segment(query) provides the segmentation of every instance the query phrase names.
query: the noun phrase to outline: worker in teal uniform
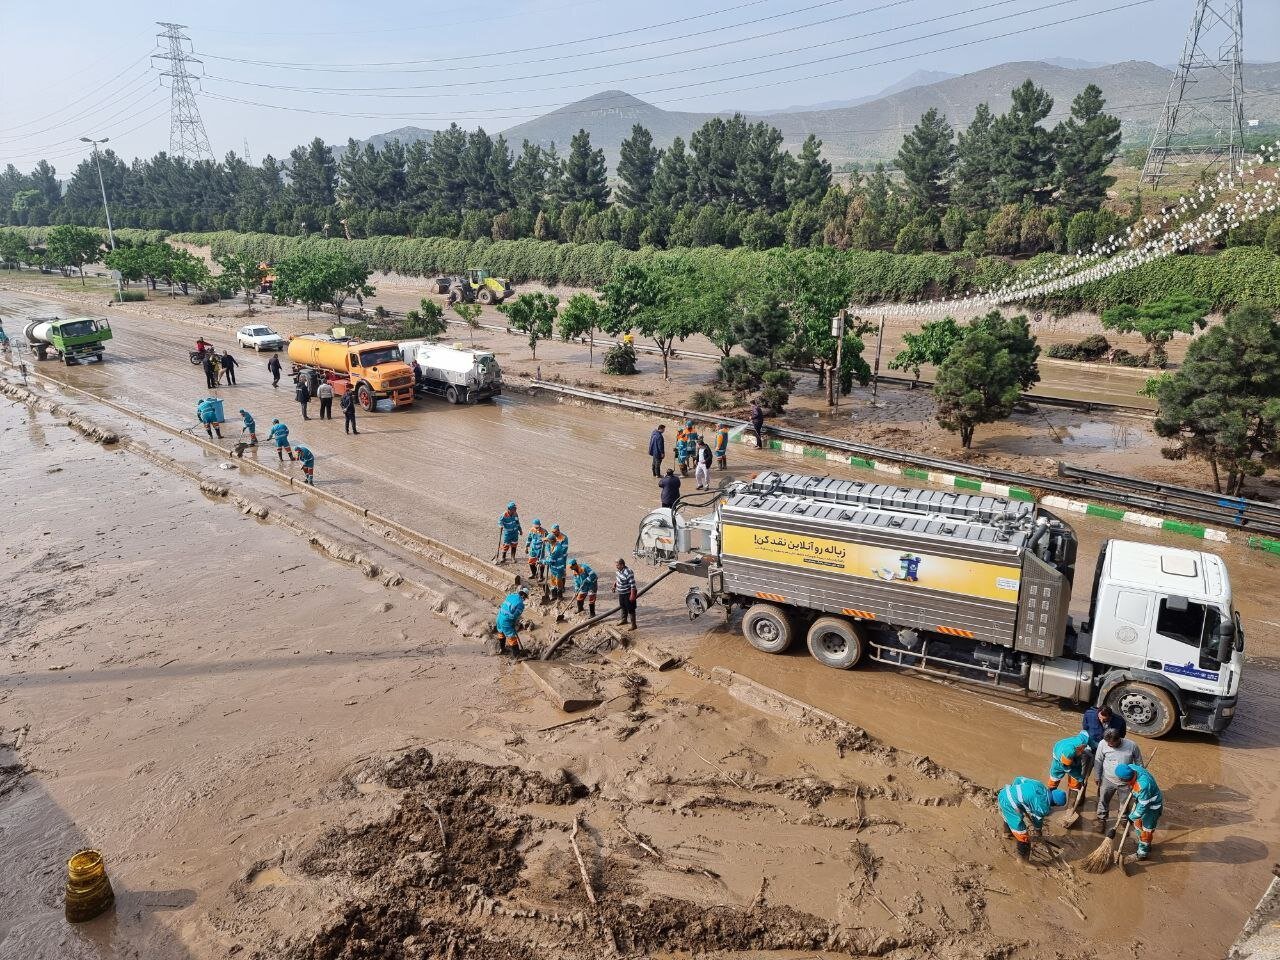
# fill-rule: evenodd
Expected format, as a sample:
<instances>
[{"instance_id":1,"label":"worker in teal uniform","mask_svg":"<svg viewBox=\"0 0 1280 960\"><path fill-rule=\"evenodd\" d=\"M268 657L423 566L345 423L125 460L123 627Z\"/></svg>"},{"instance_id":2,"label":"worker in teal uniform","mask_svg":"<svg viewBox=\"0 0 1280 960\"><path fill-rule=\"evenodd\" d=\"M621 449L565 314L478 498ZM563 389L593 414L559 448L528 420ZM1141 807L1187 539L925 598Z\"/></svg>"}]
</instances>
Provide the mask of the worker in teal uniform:
<instances>
[{"instance_id":1,"label":"worker in teal uniform","mask_svg":"<svg viewBox=\"0 0 1280 960\"><path fill-rule=\"evenodd\" d=\"M1024 859L1029 858L1031 839L1042 831L1044 821L1053 807L1064 806L1067 801L1065 792L1057 789L1051 790L1038 780L1026 777L1018 777L1000 791L997 798L999 810L1009 832L1015 841L1018 855Z\"/></svg>"},{"instance_id":2,"label":"worker in teal uniform","mask_svg":"<svg viewBox=\"0 0 1280 960\"><path fill-rule=\"evenodd\" d=\"M1132 799L1132 806L1129 813L1129 821L1138 828L1137 860L1145 860L1149 855L1155 829L1163 811L1163 795L1155 779L1145 767L1135 764L1119 764L1114 771L1121 784L1129 787Z\"/></svg>"}]
</instances>

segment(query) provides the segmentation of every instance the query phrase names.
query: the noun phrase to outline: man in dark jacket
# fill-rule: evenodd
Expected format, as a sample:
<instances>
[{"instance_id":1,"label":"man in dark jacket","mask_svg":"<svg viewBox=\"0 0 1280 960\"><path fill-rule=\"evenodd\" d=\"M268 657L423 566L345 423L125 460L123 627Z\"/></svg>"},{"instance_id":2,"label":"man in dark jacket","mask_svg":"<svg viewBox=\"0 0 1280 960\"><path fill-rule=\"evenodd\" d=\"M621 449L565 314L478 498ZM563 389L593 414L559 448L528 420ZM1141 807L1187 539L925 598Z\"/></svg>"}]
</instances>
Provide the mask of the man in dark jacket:
<instances>
[{"instance_id":1,"label":"man in dark jacket","mask_svg":"<svg viewBox=\"0 0 1280 960\"><path fill-rule=\"evenodd\" d=\"M661 477L661 466L665 456L665 425L659 424L651 434L649 443L648 452L652 459L652 474L656 477Z\"/></svg>"},{"instance_id":2,"label":"man in dark jacket","mask_svg":"<svg viewBox=\"0 0 1280 960\"><path fill-rule=\"evenodd\" d=\"M282 367L278 355L273 355L267 363L267 367L273 378L272 383L273 388L278 388L278 384L281 376L281 371Z\"/></svg>"},{"instance_id":3,"label":"man in dark jacket","mask_svg":"<svg viewBox=\"0 0 1280 960\"><path fill-rule=\"evenodd\" d=\"M216 388L218 385L216 369L214 365L212 351L206 351L202 360L202 365L206 378L208 388Z\"/></svg>"},{"instance_id":4,"label":"man in dark jacket","mask_svg":"<svg viewBox=\"0 0 1280 960\"><path fill-rule=\"evenodd\" d=\"M226 377L228 385L236 385L235 367L238 365L236 359L231 355L229 351L225 351L221 358L221 364L222 370Z\"/></svg>"},{"instance_id":5,"label":"man in dark jacket","mask_svg":"<svg viewBox=\"0 0 1280 960\"><path fill-rule=\"evenodd\" d=\"M665 508L674 507L680 496L681 481L672 468L667 468L665 476L659 480L660 496L660 505Z\"/></svg>"},{"instance_id":6,"label":"man in dark jacket","mask_svg":"<svg viewBox=\"0 0 1280 960\"><path fill-rule=\"evenodd\" d=\"M304 420L310 420L308 412L309 402L311 398L311 393L304 378L299 376L295 390L295 399L300 404Z\"/></svg>"},{"instance_id":7,"label":"man in dark jacket","mask_svg":"<svg viewBox=\"0 0 1280 960\"><path fill-rule=\"evenodd\" d=\"M1122 739L1127 735L1127 725L1123 717L1113 713L1110 707L1104 705L1099 707L1091 707L1086 710L1082 718L1082 730L1088 733L1090 749L1095 750L1103 740L1106 729L1111 728L1116 729Z\"/></svg>"},{"instance_id":8,"label":"man in dark jacket","mask_svg":"<svg viewBox=\"0 0 1280 960\"><path fill-rule=\"evenodd\" d=\"M750 420L758 449L762 447L762 430L765 418L763 409L758 399L752 402Z\"/></svg>"},{"instance_id":9,"label":"man in dark jacket","mask_svg":"<svg viewBox=\"0 0 1280 960\"><path fill-rule=\"evenodd\" d=\"M348 390L342 394L340 405L344 413L344 433L357 434L357 436L359 432L356 426L356 413L357 401L353 390Z\"/></svg>"}]
</instances>

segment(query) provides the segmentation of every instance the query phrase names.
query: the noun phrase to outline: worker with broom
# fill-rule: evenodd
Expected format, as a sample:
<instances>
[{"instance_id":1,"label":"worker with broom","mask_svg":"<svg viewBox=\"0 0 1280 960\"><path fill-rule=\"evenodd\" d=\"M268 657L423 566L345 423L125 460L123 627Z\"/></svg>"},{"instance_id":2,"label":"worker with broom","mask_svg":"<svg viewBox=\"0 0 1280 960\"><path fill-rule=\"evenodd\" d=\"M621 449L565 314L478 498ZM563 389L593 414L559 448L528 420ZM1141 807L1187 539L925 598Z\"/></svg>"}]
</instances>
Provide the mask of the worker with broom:
<instances>
[{"instance_id":1,"label":"worker with broom","mask_svg":"<svg viewBox=\"0 0 1280 960\"><path fill-rule=\"evenodd\" d=\"M1163 810L1163 797L1157 782L1145 767L1137 764L1122 763L1115 768L1116 778L1131 791L1132 803L1129 812L1129 822L1138 830L1137 860L1144 860L1148 857L1155 829Z\"/></svg>"},{"instance_id":2,"label":"worker with broom","mask_svg":"<svg viewBox=\"0 0 1280 960\"><path fill-rule=\"evenodd\" d=\"M1051 790L1040 781L1026 777L1017 777L998 793L998 807L1009 832L1015 840L1018 856L1025 860L1030 858L1032 833L1038 834L1042 831L1044 821L1053 807L1065 806L1067 801L1066 792L1056 789Z\"/></svg>"}]
</instances>

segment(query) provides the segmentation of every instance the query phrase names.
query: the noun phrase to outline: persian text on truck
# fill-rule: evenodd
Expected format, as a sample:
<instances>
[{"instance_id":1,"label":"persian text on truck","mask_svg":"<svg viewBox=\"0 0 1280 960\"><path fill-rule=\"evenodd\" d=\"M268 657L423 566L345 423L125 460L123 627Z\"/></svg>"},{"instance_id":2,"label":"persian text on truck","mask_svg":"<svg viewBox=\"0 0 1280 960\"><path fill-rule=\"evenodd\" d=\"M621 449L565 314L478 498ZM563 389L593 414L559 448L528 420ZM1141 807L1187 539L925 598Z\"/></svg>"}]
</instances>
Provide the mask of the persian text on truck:
<instances>
[{"instance_id":1,"label":"persian text on truck","mask_svg":"<svg viewBox=\"0 0 1280 960\"><path fill-rule=\"evenodd\" d=\"M692 618L714 605L746 607L741 628L750 643L764 652L781 653L803 632L812 656L831 667L849 669L865 658L980 684L1109 705L1139 734L1158 738L1175 728L1214 733L1226 730L1234 715L1243 661L1244 637L1224 562L1210 553L1117 540L1107 540L1098 559L1087 621L1077 627L1068 615L1078 542L1070 526L1035 505L999 498L768 472L722 491L710 514L686 519L678 508L653 510L641 523L636 554L704 580L685 597Z\"/></svg>"}]
</instances>

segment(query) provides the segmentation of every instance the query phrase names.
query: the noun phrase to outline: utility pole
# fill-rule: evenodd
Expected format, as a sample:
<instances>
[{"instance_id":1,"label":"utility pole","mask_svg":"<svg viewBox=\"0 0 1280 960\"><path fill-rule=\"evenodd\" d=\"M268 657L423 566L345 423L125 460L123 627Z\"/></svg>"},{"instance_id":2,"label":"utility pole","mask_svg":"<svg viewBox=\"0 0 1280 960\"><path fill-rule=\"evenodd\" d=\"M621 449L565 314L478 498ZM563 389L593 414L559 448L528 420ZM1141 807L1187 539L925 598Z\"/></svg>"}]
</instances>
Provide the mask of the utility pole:
<instances>
[{"instance_id":1,"label":"utility pole","mask_svg":"<svg viewBox=\"0 0 1280 960\"><path fill-rule=\"evenodd\" d=\"M171 119L170 154L192 161L213 160L213 154L192 88L192 75L187 68L188 64L202 64L190 51L190 38L182 32L186 26L174 23L156 22L166 30L157 36L168 48L153 54L152 58L168 61L168 65L161 75L169 78L171 93Z\"/></svg>"},{"instance_id":2,"label":"utility pole","mask_svg":"<svg viewBox=\"0 0 1280 960\"><path fill-rule=\"evenodd\" d=\"M882 315L880 319L876 351L874 361L872 385L872 394L871 405L873 408L878 406L878 387L882 348L885 323L885 317Z\"/></svg>"},{"instance_id":3,"label":"utility pole","mask_svg":"<svg viewBox=\"0 0 1280 960\"><path fill-rule=\"evenodd\" d=\"M1198 160L1205 168L1224 163L1233 174L1240 172L1244 155L1243 0L1197 0L1184 47L1144 164L1141 180L1153 184L1178 176L1165 167ZM1200 169L1178 171L1183 177L1200 174Z\"/></svg>"},{"instance_id":4,"label":"utility pole","mask_svg":"<svg viewBox=\"0 0 1280 960\"><path fill-rule=\"evenodd\" d=\"M834 407L838 410L840 398L840 373L842 365L842 349L845 330L847 326L848 314L847 309L843 309L832 321L831 332L837 343L836 362L835 367L831 374L834 379Z\"/></svg>"},{"instance_id":5,"label":"utility pole","mask_svg":"<svg viewBox=\"0 0 1280 960\"><path fill-rule=\"evenodd\" d=\"M103 138L97 141L87 137L81 137L80 141L91 143L100 186L109 238L109 244L112 251L116 249L112 224L109 210L109 206L99 157L98 146L109 142L109 138Z\"/></svg>"}]
</instances>

